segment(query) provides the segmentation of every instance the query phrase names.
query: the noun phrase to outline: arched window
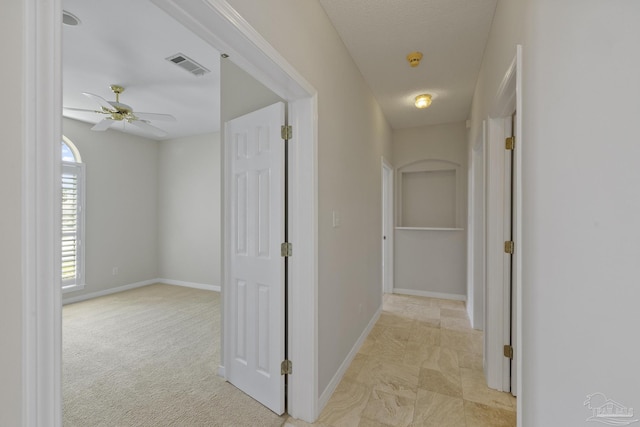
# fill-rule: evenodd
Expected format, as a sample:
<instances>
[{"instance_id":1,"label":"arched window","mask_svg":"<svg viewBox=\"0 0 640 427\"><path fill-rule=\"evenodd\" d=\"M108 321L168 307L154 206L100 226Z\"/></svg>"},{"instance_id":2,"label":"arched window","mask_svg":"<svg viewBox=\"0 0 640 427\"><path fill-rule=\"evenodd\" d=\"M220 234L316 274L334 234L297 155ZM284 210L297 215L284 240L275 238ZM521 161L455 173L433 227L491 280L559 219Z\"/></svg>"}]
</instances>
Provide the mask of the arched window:
<instances>
[{"instance_id":1,"label":"arched window","mask_svg":"<svg viewBox=\"0 0 640 427\"><path fill-rule=\"evenodd\" d=\"M85 171L79 152L73 143L67 138L63 136L61 144L61 157L62 163L61 186L62 205L61 226L61 260L62 288L63 292L84 289L84 197Z\"/></svg>"}]
</instances>

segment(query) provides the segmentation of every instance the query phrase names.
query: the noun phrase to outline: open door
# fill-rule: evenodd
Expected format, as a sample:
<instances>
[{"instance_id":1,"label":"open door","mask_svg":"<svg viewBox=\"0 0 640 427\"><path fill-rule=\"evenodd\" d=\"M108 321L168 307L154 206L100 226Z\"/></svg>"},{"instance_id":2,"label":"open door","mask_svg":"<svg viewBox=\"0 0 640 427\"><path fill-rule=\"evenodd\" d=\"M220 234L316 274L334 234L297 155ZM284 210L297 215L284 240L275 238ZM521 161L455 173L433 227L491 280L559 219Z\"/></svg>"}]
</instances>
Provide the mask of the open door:
<instances>
[{"instance_id":1,"label":"open door","mask_svg":"<svg viewBox=\"0 0 640 427\"><path fill-rule=\"evenodd\" d=\"M285 239L285 145L281 137L281 127L285 122L285 104L277 103L225 123L225 184L227 188L228 217L226 221L227 233L224 294L225 362L225 375L228 381L276 413L283 414L285 409L285 376L281 375L281 364L285 358L285 263L281 253L281 244Z\"/></svg>"},{"instance_id":2,"label":"open door","mask_svg":"<svg viewBox=\"0 0 640 427\"><path fill-rule=\"evenodd\" d=\"M516 227L514 211L515 205L515 192L516 188L514 184L515 172L514 152L516 143L514 122L515 124L516 112L510 117L505 120L505 134L509 136L505 139L504 188L504 225L505 247L504 277L505 293L507 298L505 318L505 355L508 365L508 372L505 390L515 395L517 382L516 373L517 369L515 354L517 350L516 341L516 332L515 277L514 258L516 235L515 231Z\"/></svg>"},{"instance_id":3,"label":"open door","mask_svg":"<svg viewBox=\"0 0 640 427\"><path fill-rule=\"evenodd\" d=\"M517 334L518 329L517 324L518 315L517 310L518 291L517 280L518 280L517 273L518 269L517 262L517 258L514 256L511 261L510 300L511 311L510 322L511 344L513 351L511 362L511 394L517 397L517 386L518 382L517 371L517 357L519 349L517 343L518 343ZM519 228L518 226L517 203L516 204L518 187L516 184L516 177L518 176L517 163L515 160L515 145L511 153L511 239L517 242L520 238L517 232ZM512 117L512 129L511 133L515 141L519 140L516 135L517 110Z\"/></svg>"}]
</instances>

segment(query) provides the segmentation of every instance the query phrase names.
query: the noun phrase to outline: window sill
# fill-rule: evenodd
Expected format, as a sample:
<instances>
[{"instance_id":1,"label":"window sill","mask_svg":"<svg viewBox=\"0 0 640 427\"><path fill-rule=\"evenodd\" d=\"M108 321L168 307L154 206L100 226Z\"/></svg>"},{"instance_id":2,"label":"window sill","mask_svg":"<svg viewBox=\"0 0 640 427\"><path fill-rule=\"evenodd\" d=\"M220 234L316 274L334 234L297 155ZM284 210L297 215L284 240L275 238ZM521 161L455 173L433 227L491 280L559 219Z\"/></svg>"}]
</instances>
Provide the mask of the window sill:
<instances>
[{"instance_id":1,"label":"window sill","mask_svg":"<svg viewBox=\"0 0 640 427\"><path fill-rule=\"evenodd\" d=\"M465 229L463 228L450 228L430 227L395 227L396 230L409 230L430 231L462 231Z\"/></svg>"},{"instance_id":2,"label":"window sill","mask_svg":"<svg viewBox=\"0 0 640 427\"><path fill-rule=\"evenodd\" d=\"M75 285L63 286L62 288L62 292L63 294L76 291L83 290L85 286L84 284L78 284L80 285Z\"/></svg>"}]
</instances>

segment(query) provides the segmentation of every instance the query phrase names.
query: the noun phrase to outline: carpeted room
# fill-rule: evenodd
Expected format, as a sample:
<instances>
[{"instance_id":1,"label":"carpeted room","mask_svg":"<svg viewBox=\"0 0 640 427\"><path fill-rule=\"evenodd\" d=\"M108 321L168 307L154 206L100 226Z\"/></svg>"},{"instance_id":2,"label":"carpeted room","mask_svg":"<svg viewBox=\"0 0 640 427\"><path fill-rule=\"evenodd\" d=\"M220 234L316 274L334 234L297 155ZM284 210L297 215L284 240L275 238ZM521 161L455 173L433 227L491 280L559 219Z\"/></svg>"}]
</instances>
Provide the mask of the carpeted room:
<instances>
[{"instance_id":1,"label":"carpeted room","mask_svg":"<svg viewBox=\"0 0 640 427\"><path fill-rule=\"evenodd\" d=\"M284 420L217 376L220 346L220 293L211 291L163 284L154 284L65 306L63 312L64 331L63 338L64 362L63 366L64 426L155 426L168 425L201 426L281 426Z\"/></svg>"},{"instance_id":2,"label":"carpeted room","mask_svg":"<svg viewBox=\"0 0 640 427\"><path fill-rule=\"evenodd\" d=\"M167 407L159 397L170 389L142 374L150 366L157 367L153 374L178 383L176 377L185 374L184 363L171 358L178 355L186 360L209 359L205 365L209 380L221 382L215 375L219 361L219 292L220 279L219 198L219 133L164 141L155 141L114 131L102 133L92 132L89 124L64 119L64 134L78 147L86 172L84 271L84 289L63 293L65 303L86 299L90 300L65 305L63 309L63 377L65 425L109 425L120 416L134 416L155 407ZM194 333L200 343L183 346L171 336L186 337ZM171 322L173 331L158 326ZM178 298L186 292L197 296ZM198 286L201 290L174 285ZM175 284L145 286L159 282ZM136 398L119 400L134 393ZM114 292L120 292L106 297L94 298ZM86 417L96 417L88 424Z\"/></svg>"}]
</instances>

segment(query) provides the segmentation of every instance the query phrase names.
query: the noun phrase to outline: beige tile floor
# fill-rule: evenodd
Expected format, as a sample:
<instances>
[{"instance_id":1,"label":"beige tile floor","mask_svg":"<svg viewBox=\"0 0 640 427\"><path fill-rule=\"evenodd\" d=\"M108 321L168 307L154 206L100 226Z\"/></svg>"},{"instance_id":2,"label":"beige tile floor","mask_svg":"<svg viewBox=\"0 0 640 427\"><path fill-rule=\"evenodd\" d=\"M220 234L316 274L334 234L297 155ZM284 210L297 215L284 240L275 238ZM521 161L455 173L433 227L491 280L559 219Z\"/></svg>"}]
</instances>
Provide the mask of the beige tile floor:
<instances>
[{"instance_id":1,"label":"beige tile floor","mask_svg":"<svg viewBox=\"0 0 640 427\"><path fill-rule=\"evenodd\" d=\"M383 312L316 423L310 425L290 417L284 425L291 427L317 426L322 427L415 427L419 426L448 427L516 427L516 399L509 394L488 389L482 369L482 333L471 329L463 302L399 295L384 295Z\"/></svg>"}]
</instances>

